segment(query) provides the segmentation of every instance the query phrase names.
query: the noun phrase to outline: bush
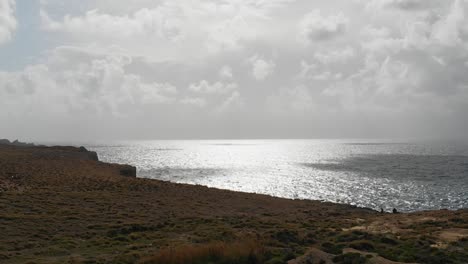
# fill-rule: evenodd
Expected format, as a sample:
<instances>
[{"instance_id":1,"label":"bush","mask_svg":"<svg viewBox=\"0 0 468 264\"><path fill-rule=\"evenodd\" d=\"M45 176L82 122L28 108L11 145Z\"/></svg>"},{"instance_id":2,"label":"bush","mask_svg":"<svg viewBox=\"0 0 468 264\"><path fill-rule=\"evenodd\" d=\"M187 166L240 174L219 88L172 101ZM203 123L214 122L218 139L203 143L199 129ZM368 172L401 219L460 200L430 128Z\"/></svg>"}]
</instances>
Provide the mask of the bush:
<instances>
[{"instance_id":1,"label":"bush","mask_svg":"<svg viewBox=\"0 0 468 264\"><path fill-rule=\"evenodd\" d=\"M293 231L285 229L277 232L273 234L272 238L284 244L294 243L298 243L300 240L297 231Z\"/></svg>"},{"instance_id":2,"label":"bush","mask_svg":"<svg viewBox=\"0 0 468 264\"><path fill-rule=\"evenodd\" d=\"M359 250L368 251L372 251L374 250L374 246L370 241L362 240L360 241L355 241L349 244L351 245L348 245L352 248Z\"/></svg>"},{"instance_id":3,"label":"bush","mask_svg":"<svg viewBox=\"0 0 468 264\"><path fill-rule=\"evenodd\" d=\"M322 244L322 249L326 252L332 254L341 254L344 247L344 245L340 244L336 244L328 242L326 242Z\"/></svg>"}]
</instances>

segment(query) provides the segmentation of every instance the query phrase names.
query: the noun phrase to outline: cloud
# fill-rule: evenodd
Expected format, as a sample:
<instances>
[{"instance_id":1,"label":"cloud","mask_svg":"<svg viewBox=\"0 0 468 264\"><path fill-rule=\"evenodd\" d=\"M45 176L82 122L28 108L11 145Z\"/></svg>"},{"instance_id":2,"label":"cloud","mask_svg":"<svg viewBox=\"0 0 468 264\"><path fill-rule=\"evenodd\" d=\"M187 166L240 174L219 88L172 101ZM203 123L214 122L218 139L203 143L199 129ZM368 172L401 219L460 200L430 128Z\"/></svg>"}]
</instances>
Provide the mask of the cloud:
<instances>
[{"instance_id":1,"label":"cloud","mask_svg":"<svg viewBox=\"0 0 468 264\"><path fill-rule=\"evenodd\" d=\"M306 113L313 115L315 111L319 111L319 101L317 97L316 99L310 89L305 85L297 85L299 86L288 87L284 87L278 90L274 93L267 97L266 102L266 107L268 111L276 115L281 116L286 116L286 118L289 118Z\"/></svg>"},{"instance_id":2,"label":"cloud","mask_svg":"<svg viewBox=\"0 0 468 264\"><path fill-rule=\"evenodd\" d=\"M202 58L221 52L242 49L249 40L256 39L263 30L262 24L268 21L270 12L283 6L292 0L276 0L266 1L260 0L238 1L221 1L217 2L200 0L191 1L181 0L163 0L157 4L145 2L147 4L137 8L139 2L132 6L131 10L121 14L117 13L106 12L105 9L112 10L112 5L121 5L117 10L125 9L121 3L112 3L101 1L98 5L104 9L91 9L80 15L73 15L67 14L58 19L53 19L49 13L50 5L44 4L41 12L42 28L46 31L66 36L84 44L93 43L104 51L108 46L117 45L132 54L149 57L160 60L165 59L175 59L186 61L195 58Z\"/></svg>"},{"instance_id":3,"label":"cloud","mask_svg":"<svg viewBox=\"0 0 468 264\"><path fill-rule=\"evenodd\" d=\"M216 109L216 113L220 114L233 111L238 109L244 106L244 103L238 91L234 91L231 95L224 100Z\"/></svg>"},{"instance_id":4,"label":"cloud","mask_svg":"<svg viewBox=\"0 0 468 264\"><path fill-rule=\"evenodd\" d=\"M308 43L319 41L324 41L331 40L342 35L346 32L349 21L342 12L335 15L323 16L320 10L315 10L305 15L300 23L300 36L302 40Z\"/></svg>"},{"instance_id":5,"label":"cloud","mask_svg":"<svg viewBox=\"0 0 468 264\"><path fill-rule=\"evenodd\" d=\"M459 0L454 2L450 8L435 21L429 21L419 17L408 23L406 30L402 32L400 37L392 37L388 34L375 34L363 44L363 51L366 56L362 67L356 72L341 82L338 82L326 89L325 94L339 97L348 110L355 109L376 109L390 113L431 113L436 116L453 114L455 110L450 104L456 104L459 110L468 106L461 106L459 100L454 97L455 93L461 98L466 98L465 84L468 79L463 73L464 63L468 58L468 49L465 44L466 38L463 32L463 26L466 22ZM443 34L439 35L442 30Z\"/></svg>"},{"instance_id":6,"label":"cloud","mask_svg":"<svg viewBox=\"0 0 468 264\"><path fill-rule=\"evenodd\" d=\"M369 3L369 5L371 5L378 6L387 8L391 8L408 11L411 11L426 10L432 7L437 6L440 1L434 0L374 0Z\"/></svg>"},{"instance_id":7,"label":"cloud","mask_svg":"<svg viewBox=\"0 0 468 264\"><path fill-rule=\"evenodd\" d=\"M355 56L355 50L351 47L347 46L339 50L335 50L326 52L317 52L314 54L314 58L321 63L324 64L343 63L351 59Z\"/></svg>"},{"instance_id":8,"label":"cloud","mask_svg":"<svg viewBox=\"0 0 468 264\"><path fill-rule=\"evenodd\" d=\"M466 14L467 6L467 2L460 0L455 0L449 10L449 12L445 18L438 21L434 24L432 34L432 38L436 39L442 44L451 46L463 43L468 40L468 30Z\"/></svg>"},{"instance_id":9,"label":"cloud","mask_svg":"<svg viewBox=\"0 0 468 264\"><path fill-rule=\"evenodd\" d=\"M209 94L224 94L236 89L237 88L237 84L233 83L229 83L217 82L210 84L207 80L203 80L198 83L194 83L189 85L189 90L196 93Z\"/></svg>"},{"instance_id":10,"label":"cloud","mask_svg":"<svg viewBox=\"0 0 468 264\"><path fill-rule=\"evenodd\" d=\"M391 33L390 29L387 27L375 27L371 25L367 25L361 30L360 35L363 37L367 39L386 38L390 37Z\"/></svg>"},{"instance_id":11,"label":"cloud","mask_svg":"<svg viewBox=\"0 0 468 264\"><path fill-rule=\"evenodd\" d=\"M63 47L53 51L47 61L26 68L22 71L16 72L1 72L0 77L0 101L6 111L4 114L16 116L43 115L51 114L66 117L76 115L94 115L112 117L126 116L142 110L146 105L174 104L178 92L175 86L168 83L146 82L140 76L126 72L125 68L131 61L128 57L116 55L106 55L98 56L75 49ZM81 56L82 62L78 64L76 58L81 53L86 55Z\"/></svg>"},{"instance_id":12,"label":"cloud","mask_svg":"<svg viewBox=\"0 0 468 264\"><path fill-rule=\"evenodd\" d=\"M187 97L182 99L181 98L180 102L185 105L189 105L199 107L205 107L207 103L205 99L203 98L193 98Z\"/></svg>"},{"instance_id":13,"label":"cloud","mask_svg":"<svg viewBox=\"0 0 468 264\"><path fill-rule=\"evenodd\" d=\"M231 79L235 76L233 76L232 68L229 66L225 65L220 69L219 74L220 78Z\"/></svg>"},{"instance_id":14,"label":"cloud","mask_svg":"<svg viewBox=\"0 0 468 264\"><path fill-rule=\"evenodd\" d=\"M17 23L15 15L15 7L16 5L14 0L0 0L0 44L6 43L12 39L17 26Z\"/></svg>"},{"instance_id":15,"label":"cloud","mask_svg":"<svg viewBox=\"0 0 468 264\"><path fill-rule=\"evenodd\" d=\"M306 61L302 60L304 61L301 61L301 70L298 75L297 73L296 79L302 81L308 81L312 80L319 81L330 81L339 80L343 77L342 73L338 72L334 73L328 70L323 70L319 69L322 68L316 64L310 64Z\"/></svg>"},{"instance_id":16,"label":"cloud","mask_svg":"<svg viewBox=\"0 0 468 264\"><path fill-rule=\"evenodd\" d=\"M468 78L466 74L468 62L468 2L464 0L436 1L399 0L309 1L274 1L252 0L241 1L167 0L158 1L142 0L133 1L87 0L65 4L58 0L42 1L42 22L39 34L41 38L28 54L15 54L21 61L8 69L9 63L2 62L5 69L0 70L0 122L7 123L22 119L25 129L20 124L10 125L17 131L31 131L32 124L46 128L45 124L56 123L79 129L78 123L83 122L98 130L112 127L111 133L127 127L143 127L135 135L145 133L149 139L162 130L172 138L195 131L220 137L230 133L225 125L242 126L245 133L256 132L255 136L282 131L284 138L296 132L307 137L317 136L314 131L324 131L318 136L327 136L334 132L343 136L377 136L372 128L392 135L392 131L411 129L425 135L432 133L432 129L421 130L428 115L435 127L443 127L453 131L468 127L466 116L468 109ZM361 133L346 134L359 126ZM106 126L105 121L114 122L114 126ZM25 19L24 24L28 25L32 21Z\"/></svg>"},{"instance_id":17,"label":"cloud","mask_svg":"<svg viewBox=\"0 0 468 264\"><path fill-rule=\"evenodd\" d=\"M329 71L325 71L325 72L320 73L313 76L311 77L315 80L320 81L340 80L342 78L342 74L340 73L336 73L334 74Z\"/></svg>"},{"instance_id":18,"label":"cloud","mask_svg":"<svg viewBox=\"0 0 468 264\"><path fill-rule=\"evenodd\" d=\"M271 60L267 60L261 59L257 54L249 59L250 64L251 62L252 68L252 74L255 79L261 81L261 80L265 80L266 78L274 73L276 66L276 64Z\"/></svg>"},{"instance_id":19,"label":"cloud","mask_svg":"<svg viewBox=\"0 0 468 264\"><path fill-rule=\"evenodd\" d=\"M45 11L41 10L42 25L45 30L62 32L74 34L87 35L94 37L125 38L136 36L152 36L172 40L177 39L180 30L177 25L177 16L173 10L165 8L158 8L152 9L144 8L135 12L131 15L116 16L103 13L98 10L91 10L86 12L83 16L75 17L68 15L65 16L62 21L53 21Z\"/></svg>"},{"instance_id":20,"label":"cloud","mask_svg":"<svg viewBox=\"0 0 468 264\"><path fill-rule=\"evenodd\" d=\"M296 77L298 79L304 79L308 78L309 75L316 70L318 66L316 64L312 63L308 63L307 61L303 60L302 60L300 64L301 69L299 73Z\"/></svg>"}]
</instances>

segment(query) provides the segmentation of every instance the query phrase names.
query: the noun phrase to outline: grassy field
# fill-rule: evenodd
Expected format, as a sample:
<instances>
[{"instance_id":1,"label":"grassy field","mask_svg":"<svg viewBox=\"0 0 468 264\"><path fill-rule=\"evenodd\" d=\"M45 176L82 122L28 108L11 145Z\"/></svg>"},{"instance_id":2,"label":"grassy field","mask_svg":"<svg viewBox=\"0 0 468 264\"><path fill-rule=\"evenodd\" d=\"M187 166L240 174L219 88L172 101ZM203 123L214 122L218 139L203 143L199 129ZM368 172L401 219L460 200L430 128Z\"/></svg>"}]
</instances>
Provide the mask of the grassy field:
<instances>
[{"instance_id":1,"label":"grassy field","mask_svg":"<svg viewBox=\"0 0 468 264\"><path fill-rule=\"evenodd\" d=\"M240 193L215 189L120 176L121 165L101 163L76 154L80 150L73 148L8 147L2 145L0 152L0 263L241 263L366 263L468 263L468 210L422 212L410 214L382 214L371 210L336 204L275 198L263 195Z\"/></svg>"}]
</instances>

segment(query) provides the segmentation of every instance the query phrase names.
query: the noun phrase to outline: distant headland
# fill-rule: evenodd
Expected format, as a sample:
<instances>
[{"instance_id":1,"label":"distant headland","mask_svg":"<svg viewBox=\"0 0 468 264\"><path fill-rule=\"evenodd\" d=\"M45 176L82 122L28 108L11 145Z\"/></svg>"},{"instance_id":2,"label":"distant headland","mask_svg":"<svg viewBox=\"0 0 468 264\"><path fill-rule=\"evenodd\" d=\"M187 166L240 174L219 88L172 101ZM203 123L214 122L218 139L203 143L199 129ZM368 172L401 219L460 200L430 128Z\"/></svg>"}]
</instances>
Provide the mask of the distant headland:
<instances>
[{"instance_id":1,"label":"distant headland","mask_svg":"<svg viewBox=\"0 0 468 264\"><path fill-rule=\"evenodd\" d=\"M11 141L7 139L0 139L0 145L7 145L21 147L31 147L36 145L32 143L27 143L21 142L17 139L13 141Z\"/></svg>"}]
</instances>

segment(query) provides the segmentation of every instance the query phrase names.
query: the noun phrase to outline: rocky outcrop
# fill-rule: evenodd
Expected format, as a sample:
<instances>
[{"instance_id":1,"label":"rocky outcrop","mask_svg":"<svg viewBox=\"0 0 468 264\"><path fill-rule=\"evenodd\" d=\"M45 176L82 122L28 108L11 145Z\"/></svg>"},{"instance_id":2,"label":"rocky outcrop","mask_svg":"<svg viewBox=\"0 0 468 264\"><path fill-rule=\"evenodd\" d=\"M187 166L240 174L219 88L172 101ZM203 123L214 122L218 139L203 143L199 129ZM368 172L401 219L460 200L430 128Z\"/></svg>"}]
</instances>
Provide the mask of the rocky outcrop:
<instances>
[{"instance_id":1,"label":"rocky outcrop","mask_svg":"<svg viewBox=\"0 0 468 264\"><path fill-rule=\"evenodd\" d=\"M0 139L0 145L9 145L12 143L7 139Z\"/></svg>"},{"instance_id":2,"label":"rocky outcrop","mask_svg":"<svg viewBox=\"0 0 468 264\"><path fill-rule=\"evenodd\" d=\"M99 161L97 153L93 151L88 151L85 147L81 146L80 148L79 146L79 151L80 153L84 153L90 160Z\"/></svg>"},{"instance_id":3,"label":"rocky outcrop","mask_svg":"<svg viewBox=\"0 0 468 264\"><path fill-rule=\"evenodd\" d=\"M32 143L27 143L21 142L18 140L17 139L12 142L11 142L7 139L0 139L0 145L16 146L21 147L29 147L36 146Z\"/></svg>"},{"instance_id":4,"label":"rocky outcrop","mask_svg":"<svg viewBox=\"0 0 468 264\"><path fill-rule=\"evenodd\" d=\"M37 149L41 148L43 150L48 150L46 151L40 151L38 152L40 156L55 157L75 157L79 159L99 161L98 156L96 152L87 150L86 148L82 146L78 148L69 146L63 146L47 147L40 145L36 145L32 143L25 143L18 140L10 141L7 139L0 139L0 146L17 147L33 147L33 149Z\"/></svg>"},{"instance_id":5,"label":"rocky outcrop","mask_svg":"<svg viewBox=\"0 0 468 264\"><path fill-rule=\"evenodd\" d=\"M120 173L120 175L127 177L136 177L136 167L129 165L122 165L122 166L119 171Z\"/></svg>"}]
</instances>

